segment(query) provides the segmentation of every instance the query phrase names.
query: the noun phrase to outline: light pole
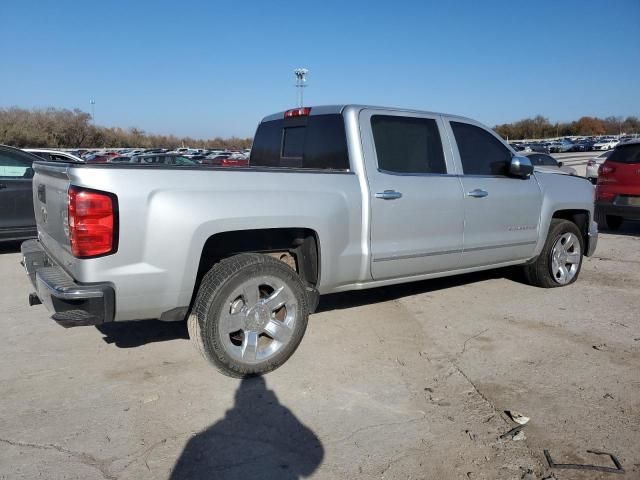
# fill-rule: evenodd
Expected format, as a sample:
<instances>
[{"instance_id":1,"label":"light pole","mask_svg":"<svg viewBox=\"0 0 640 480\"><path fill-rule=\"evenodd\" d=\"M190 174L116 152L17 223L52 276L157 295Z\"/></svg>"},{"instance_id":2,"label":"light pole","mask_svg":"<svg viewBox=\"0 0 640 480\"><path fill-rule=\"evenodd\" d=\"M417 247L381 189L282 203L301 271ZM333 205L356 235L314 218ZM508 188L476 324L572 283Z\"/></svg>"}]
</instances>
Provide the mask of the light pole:
<instances>
[{"instance_id":1,"label":"light pole","mask_svg":"<svg viewBox=\"0 0 640 480\"><path fill-rule=\"evenodd\" d=\"M293 71L296 77L296 87L298 90L299 107L302 108L303 106L303 90L306 86L306 76L309 72L309 70L305 68L297 68Z\"/></svg>"},{"instance_id":2,"label":"light pole","mask_svg":"<svg viewBox=\"0 0 640 480\"><path fill-rule=\"evenodd\" d=\"M91 98L90 103L92 111L92 122L95 127L95 100Z\"/></svg>"}]
</instances>

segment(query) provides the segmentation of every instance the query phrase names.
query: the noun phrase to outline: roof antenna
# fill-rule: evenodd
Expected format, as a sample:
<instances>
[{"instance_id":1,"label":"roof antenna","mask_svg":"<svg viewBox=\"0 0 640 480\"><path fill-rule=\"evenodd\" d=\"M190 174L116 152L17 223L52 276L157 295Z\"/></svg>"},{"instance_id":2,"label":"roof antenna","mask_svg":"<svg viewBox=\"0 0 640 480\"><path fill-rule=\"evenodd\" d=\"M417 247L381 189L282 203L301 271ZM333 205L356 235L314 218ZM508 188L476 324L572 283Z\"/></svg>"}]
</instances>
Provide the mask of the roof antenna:
<instances>
[{"instance_id":1,"label":"roof antenna","mask_svg":"<svg viewBox=\"0 0 640 480\"><path fill-rule=\"evenodd\" d=\"M295 85L298 90L298 94L299 106L301 109L303 106L303 90L306 86L306 76L309 72L309 70L305 68L297 68L293 71L296 77L296 85Z\"/></svg>"}]
</instances>

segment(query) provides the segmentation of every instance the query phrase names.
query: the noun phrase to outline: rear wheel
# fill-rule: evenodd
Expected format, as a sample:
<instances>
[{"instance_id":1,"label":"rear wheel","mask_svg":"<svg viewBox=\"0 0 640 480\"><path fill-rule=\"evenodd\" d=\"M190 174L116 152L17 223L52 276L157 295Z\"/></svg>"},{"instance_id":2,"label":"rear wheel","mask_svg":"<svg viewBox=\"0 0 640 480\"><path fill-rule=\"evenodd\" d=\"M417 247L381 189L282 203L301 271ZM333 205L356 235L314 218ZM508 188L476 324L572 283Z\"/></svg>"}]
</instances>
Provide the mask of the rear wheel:
<instances>
[{"instance_id":1,"label":"rear wheel","mask_svg":"<svg viewBox=\"0 0 640 480\"><path fill-rule=\"evenodd\" d=\"M205 358L224 374L235 377L245 377L269 372L283 364L294 352L300 343L307 327L308 313L304 285L296 272L279 260L261 254L241 254L226 259L215 265L204 277L198 292L193 312L188 321L190 337Z\"/></svg>"},{"instance_id":2,"label":"rear wheel","mask_svg":"<svg viewBox=\"0 0 640 480\"><path fill-rule=\"evenodd\" d=\"M578 227L571 221L560 219L553 219L551 223L545 244L539 256L533 263L526 265L524 270L527 281L533 285L545 288L551 288L569 285L577 280L581 268L583 255L583 237Z\"/></svg>"}]
</instances>

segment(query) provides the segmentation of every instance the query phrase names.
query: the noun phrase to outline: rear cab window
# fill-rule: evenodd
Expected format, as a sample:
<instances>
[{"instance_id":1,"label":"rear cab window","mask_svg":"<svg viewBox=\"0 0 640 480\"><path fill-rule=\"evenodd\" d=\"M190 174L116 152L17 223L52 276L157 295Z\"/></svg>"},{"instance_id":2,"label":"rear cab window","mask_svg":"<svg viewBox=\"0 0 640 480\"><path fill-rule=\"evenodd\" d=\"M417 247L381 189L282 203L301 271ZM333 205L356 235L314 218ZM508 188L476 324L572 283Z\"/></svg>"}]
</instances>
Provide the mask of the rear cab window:
<instances>
[{"instance_id":1,"label":"rear cab window","mask_svg":"<svg viewBox=\"0 0 640 480\"><path fill-rule=\"evenodd\" d=\"M304 116L271 120L262 122L258 127L252 147L249 165L255 167L271 167L303 169L349 171L349 161L344 120L341 114L328 114L316 115L312 114L308 116Z\"/></svg>"}]
</instances>

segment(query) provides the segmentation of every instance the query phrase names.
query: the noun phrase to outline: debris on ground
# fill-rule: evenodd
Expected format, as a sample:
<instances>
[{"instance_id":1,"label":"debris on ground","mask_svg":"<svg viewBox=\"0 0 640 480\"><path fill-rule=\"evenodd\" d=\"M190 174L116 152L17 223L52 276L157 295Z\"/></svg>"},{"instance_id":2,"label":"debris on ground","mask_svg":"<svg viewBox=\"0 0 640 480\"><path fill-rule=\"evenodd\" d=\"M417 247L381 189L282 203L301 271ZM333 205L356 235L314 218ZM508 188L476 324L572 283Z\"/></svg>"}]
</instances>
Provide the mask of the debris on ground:
<instances>
[{"instance_id":1,"label":"debris on ground","mask_svg":"<svg viewBox=\"0 0 640 480\"><path fill-rule=\"evenodd\" d=\"M517 411L505 411L505 414L509 416L513 421L521 425L525 425L529 422L530 418Z\"/></svg>"},{"instance_id":2,"label":"debris on ground","mask_svg":"<svg viewBox=\"0 0 640 480\"><path fill-rule=\"evenodd\" d=\"M553 461L549 451L546 449L543 451L550 468L565 469L572 469L598 471L609 473L625 473L625 471L616 457L612 454L607 452L592 450L587 450L587 453L609 456L616 467L610 467L597 465L583 464L560 464Z\"/></svg>"},{"instance_id":3,"label":"debris on ground","mask_svg":"<svg viewBox=\"0 0 640 480\"><path fill-rule=\"evenodd\" d=\"M499 439L505 439L510 437L514 437L523 429L525 425L519 425L514 428L499 436Z\"/></svg>"}]
</instances>

